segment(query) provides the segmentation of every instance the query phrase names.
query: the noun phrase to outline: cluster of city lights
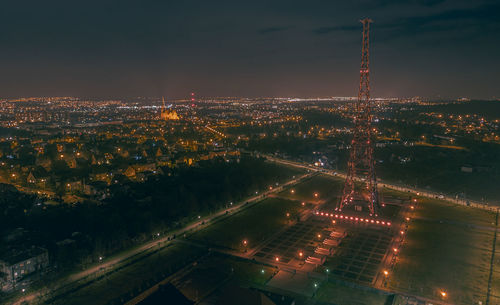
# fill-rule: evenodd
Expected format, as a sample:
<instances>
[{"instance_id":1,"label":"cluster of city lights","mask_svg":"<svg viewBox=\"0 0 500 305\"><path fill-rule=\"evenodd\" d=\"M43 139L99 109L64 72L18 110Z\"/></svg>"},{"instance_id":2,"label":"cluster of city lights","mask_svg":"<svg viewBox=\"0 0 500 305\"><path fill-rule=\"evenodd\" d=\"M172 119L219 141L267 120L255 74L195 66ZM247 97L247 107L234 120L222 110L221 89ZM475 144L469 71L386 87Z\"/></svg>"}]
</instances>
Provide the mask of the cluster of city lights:
<instances>
[{"instance_id":1,"label":"cluster of city lights","mask_svg":"<svg viewBox=\"0 0 500 305\"><path fill-rule=\"evenodd\" d=\"M357 222L361 222L373 224L384 225L391 226L391 222L383 221L375 219L366 218L362 218L353 216L350 216L339 214L328 213L316 211L315 215L319 216L332 217L343 220L349 220Z\"/></svg>"}]
</instances>

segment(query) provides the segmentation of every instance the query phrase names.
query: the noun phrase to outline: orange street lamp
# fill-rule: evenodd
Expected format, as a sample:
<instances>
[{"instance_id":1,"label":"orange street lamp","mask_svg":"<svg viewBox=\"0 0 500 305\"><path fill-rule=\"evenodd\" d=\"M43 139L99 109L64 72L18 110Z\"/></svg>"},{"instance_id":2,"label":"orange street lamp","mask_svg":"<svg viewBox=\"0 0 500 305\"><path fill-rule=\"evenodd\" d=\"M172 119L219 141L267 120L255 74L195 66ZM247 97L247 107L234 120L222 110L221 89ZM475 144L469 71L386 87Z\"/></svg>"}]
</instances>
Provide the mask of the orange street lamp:
<instances>
[{"instance_id":1,"label":"orange street lamp","mask_svg":"<svg viewBox=\"0 0 500 305\"><path fill-rule=\"evenodd\" d=\"M383 271L383 272L386 277L388 276L389 272L386 270Z\"/></svg>"},{"instance_id":2,"label":"orange street lamp","mask_svg":"<svg viewBox=\"0 0 500 305\"><path fill-rule=\"evenodd\" d=\"M443 299L444 298L448 295L447 294L445 291L441 291L440 293Z\"/></svg>"}]
</instances>

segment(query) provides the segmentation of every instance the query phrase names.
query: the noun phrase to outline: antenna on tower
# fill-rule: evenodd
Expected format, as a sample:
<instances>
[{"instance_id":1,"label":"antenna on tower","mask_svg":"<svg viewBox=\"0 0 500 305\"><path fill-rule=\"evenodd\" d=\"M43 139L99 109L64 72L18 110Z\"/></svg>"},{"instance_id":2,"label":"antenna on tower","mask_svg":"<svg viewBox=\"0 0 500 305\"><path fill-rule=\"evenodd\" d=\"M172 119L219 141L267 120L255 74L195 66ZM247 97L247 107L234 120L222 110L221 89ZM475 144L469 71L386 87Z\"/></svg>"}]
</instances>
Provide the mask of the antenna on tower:
<instances>
[{"instance_id":1,"label":"antenna on tower","mask_svg":"<svg viewBox=\"0 0 500 305\"><path fill-rule=\"evenodd\" d=\"M369 42L370 25L373 21L368 18L360 20L363 26L360 77L358 96L355 106L354 113L354 135L351 143L351 147L347 170L346 179L341 200L337 205L336 210L340 211L347 206L354 206L354 211L360 211L367 207L371 216L378 216L378 210L380 206L374 165L371 123L372 119L370 95Z\"/></svg>"}]
</instances>

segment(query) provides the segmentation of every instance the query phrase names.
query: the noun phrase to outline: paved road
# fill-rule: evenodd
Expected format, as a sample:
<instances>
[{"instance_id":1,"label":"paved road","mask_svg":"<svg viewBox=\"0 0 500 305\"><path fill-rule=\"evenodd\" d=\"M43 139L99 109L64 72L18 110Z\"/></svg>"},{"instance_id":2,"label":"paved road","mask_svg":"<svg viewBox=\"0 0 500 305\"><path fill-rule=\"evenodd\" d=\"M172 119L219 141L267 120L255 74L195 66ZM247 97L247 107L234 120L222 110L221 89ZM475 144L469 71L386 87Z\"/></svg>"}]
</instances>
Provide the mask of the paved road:
<instances>
[{"instance_id":1,"label":"paved road","mask_svg":"<svg viewBox=\"0 0 500 305\"><path fill-rule=\"evenodd\" d=\"M462 200L457 200L456 198L448 196L438 193L431 192L427 190L423 189L419 189L413 188L406 186L398 185L384 181L385 180L378 179L378 187L385 187L404 192L408 192L419 196L431 198L438 198L442 200L449 201L457 204L466 205L466 201ZM269 160L278 163L309 170L323 173L328 175L340 177L346 179L346 174L337 170L331 170L320 168L313 166L308 163L302 163L279 158L273 157L275 156L263 155ZM496 203L486 203L476 202L472 200L469 200L470 206L483 209L495 211L500 210L500 206L497 206Z\"/></svg>"},{"instance_id":2,"label":"paved road","mask_svg":"<svg viewBox=\"0 0 500 305\"><path fill-rule=\"evenodd\" d=\"M138 255L143 254L152 249L157 249L159 245L164 246L170 242L173 235L180 236L200 227L204 224L209 223L215 219L225 215L232 215L238 210L247 206L251 203L255 203L264 199L270 195L281 191L286 188L314 175L314 172L299 176L277 187L232 205L231 207L221 210L214 214L201 218L196 221L191 223L180 229L170 232L162 237L148 242L139 247L129 250L113 256L83 271L75 273L69 276L59 285L52 291L55 291L73 284L79 281L90 280L94 279L93 275L106 273L111 271L129 259ZM11 303L14 305L22 304L24 302L30 302L41 296L43 292L35 291L24 295Z\"/></svg>"}]
</instances>

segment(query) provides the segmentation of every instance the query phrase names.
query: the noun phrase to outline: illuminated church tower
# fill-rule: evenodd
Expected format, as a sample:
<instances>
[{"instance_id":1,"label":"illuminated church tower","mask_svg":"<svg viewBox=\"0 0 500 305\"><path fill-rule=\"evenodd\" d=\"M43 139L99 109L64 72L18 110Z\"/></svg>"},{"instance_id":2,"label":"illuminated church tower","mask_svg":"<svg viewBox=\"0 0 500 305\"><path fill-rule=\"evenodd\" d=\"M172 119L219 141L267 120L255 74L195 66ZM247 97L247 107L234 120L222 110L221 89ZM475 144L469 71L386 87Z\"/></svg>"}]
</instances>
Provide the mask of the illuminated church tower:
<instances>
[{"instance_id":1,"label":"illuminated church tower","mask_svg":"<svg viewBox=\"0 0 500 305\"><path fill-rule=\"evenodd\" d=\"M178 115L175 110L169 108L172 106L166 107L165 104L163 96L162 98L162 105L160 117L161 120L179 120L180 118Z\"/></svg>"}]
</instances>

